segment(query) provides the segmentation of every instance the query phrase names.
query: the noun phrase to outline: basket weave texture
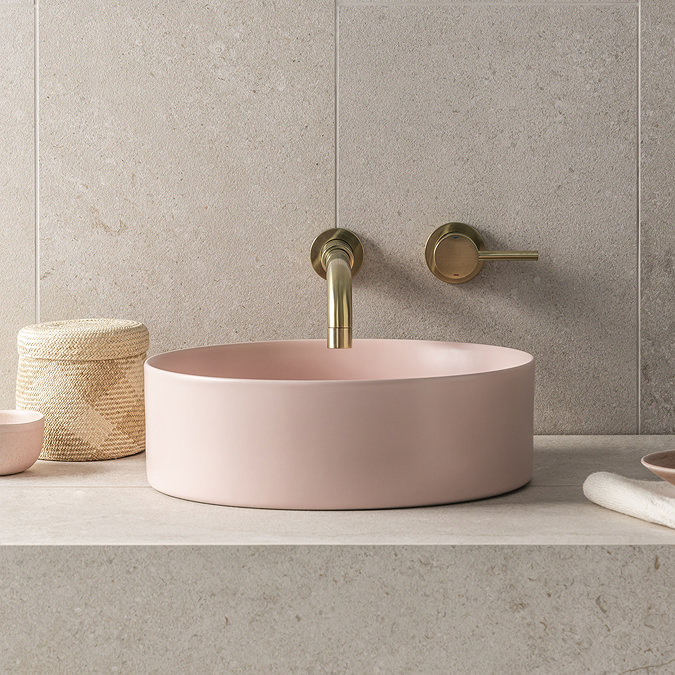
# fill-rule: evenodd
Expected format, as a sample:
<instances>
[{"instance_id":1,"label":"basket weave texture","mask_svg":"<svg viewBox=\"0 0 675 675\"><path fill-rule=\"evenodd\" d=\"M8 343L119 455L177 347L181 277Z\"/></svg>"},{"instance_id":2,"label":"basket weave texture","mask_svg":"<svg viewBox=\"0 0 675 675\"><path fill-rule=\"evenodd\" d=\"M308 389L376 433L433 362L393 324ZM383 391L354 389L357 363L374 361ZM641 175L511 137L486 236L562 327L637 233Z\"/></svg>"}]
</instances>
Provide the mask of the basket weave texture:
<instances>
[{"instance_id":1,"label":"basket weave texture","mask_svg":"<svg viewBox=\"0 0 675 675\"><path fill-rule=\"evenodd\" d=\"M41 459L76 461L112 459L142 452L145 448L144 397L143 366L149 344L148 330L143 324L133 321L110 319L85 319L37 324L23 328L18 335L19 364L17 377L16 404L17 409L37 410L45 415L45 433Z\"/></svg>"}]
</instances>

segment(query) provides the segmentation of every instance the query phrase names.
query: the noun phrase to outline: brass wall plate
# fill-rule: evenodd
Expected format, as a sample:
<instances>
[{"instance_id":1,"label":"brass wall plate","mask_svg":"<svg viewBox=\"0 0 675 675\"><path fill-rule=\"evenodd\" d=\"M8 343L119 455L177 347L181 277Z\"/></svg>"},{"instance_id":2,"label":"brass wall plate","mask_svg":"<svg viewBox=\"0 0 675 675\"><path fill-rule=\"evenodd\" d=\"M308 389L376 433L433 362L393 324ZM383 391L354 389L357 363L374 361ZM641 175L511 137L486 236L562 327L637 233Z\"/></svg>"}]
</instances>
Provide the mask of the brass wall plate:
<instances>
[{"instance_id":1,"label":"brass wall plate","mask_svg":"<svg viewBox=\"0 0 675 675\"><path fill-rule=\"evenodd\" d=\"M322 260L324 251L333 241L342 243L347 245L351 252L353 258L352 271L352 276L356 275L362 265L364 256L362 244L358 236L349 230L342 228L334 228L323 232L317 236L312 245L310 253L311 261L314 270L324 279L326 279L326 271Z\"/></svg>"},{"instance_id":2,"label":"brass wall plate","mask_svg":"<svg viewBox=\"0 0 675 675\"><path fill-rule=\"evenodd\" d=\"M435 230L427 240L425 251L426 261L429 268L435 276L445 282L454 284L467 282L476 276L482 268L484 263L479 258L479 251L485 249L485 244L481 235L473 228L465 224L456 222L445 224Z\"/></svg>"}]
</instances>

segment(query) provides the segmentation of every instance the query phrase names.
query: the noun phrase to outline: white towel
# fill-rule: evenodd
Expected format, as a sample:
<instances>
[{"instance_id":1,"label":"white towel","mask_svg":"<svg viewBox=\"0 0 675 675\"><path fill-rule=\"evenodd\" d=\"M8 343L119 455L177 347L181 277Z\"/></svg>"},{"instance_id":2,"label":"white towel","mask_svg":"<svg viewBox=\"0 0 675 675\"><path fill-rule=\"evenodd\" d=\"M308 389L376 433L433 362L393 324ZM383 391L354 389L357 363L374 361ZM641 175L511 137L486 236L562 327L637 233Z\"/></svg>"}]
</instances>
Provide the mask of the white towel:
<instances>
[{"instance_id":1,"label":"white towel","mask_svg":"<svg viewBox=\"0 0 675 675\"><path fill-rule=\"evenodd\" d=\"M647 521L675 528L675 486L663 481L638 480L630 479L614 474L606 472L597 472L588 476L583 485L583 492L588 499L601 506L616 511Z\"/></svg>"}]
</instances>

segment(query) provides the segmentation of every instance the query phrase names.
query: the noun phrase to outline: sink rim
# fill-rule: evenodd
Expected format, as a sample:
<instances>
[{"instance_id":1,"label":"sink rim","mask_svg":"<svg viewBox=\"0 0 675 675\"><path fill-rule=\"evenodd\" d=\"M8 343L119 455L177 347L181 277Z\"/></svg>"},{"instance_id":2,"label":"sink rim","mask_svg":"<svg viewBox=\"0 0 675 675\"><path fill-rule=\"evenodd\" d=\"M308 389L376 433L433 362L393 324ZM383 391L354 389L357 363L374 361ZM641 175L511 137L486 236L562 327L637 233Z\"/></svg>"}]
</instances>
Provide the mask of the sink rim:
<instances>
[{"instance_id":1,"label":"sink rim","mask_svg":"<svg viewBox=\"0 0 675 675\"><path fill-rule=\"evenodd\" d=\"M519 360L515 364L502 367L491 367L487 369L458 373L446 373L405 377L349 378L288 378L266 377L237 377L191 373L177 370L161 362L180 354L201 352L208 353L227 349L277 347L284 345L291 345L295 346L310 345L315 348L321 344L329 352L336 352L325 347L325 339L269 340L225 343L172 350L156 354L146 359L145 366L165 373L173 377L215 382L242 383L276 384L289 386L300 385L341 385L425 382L449 378L450 379L473 378L503 373L525 367L534 362L534 356L528 352L516 348L478 343L456 342L429 340L374 338L355 339L352 350L339 350L347 354L361 343L373 344L380 342L421 346L428 345L454 347L471 347L480 350L497 350L508 354Z\"/></svg>"}]
</instances>

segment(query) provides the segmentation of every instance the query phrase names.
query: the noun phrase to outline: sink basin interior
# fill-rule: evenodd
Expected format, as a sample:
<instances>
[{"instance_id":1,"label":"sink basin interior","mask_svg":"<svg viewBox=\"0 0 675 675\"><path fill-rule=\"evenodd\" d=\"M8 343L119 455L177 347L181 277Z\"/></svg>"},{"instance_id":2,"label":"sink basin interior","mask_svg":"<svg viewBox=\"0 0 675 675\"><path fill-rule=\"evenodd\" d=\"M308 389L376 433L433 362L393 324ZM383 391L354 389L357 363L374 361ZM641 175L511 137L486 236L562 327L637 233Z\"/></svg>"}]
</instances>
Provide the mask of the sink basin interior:
<instances>
[{"instance_id":1,"label":"sink basin interior","mask_svg":"<svg viewBox=\"0 0 675 675\"><path fill-rule=\"evenodd\" d=\"M394 380L468 375L504 370L520 366L533 360L530 355L521 351L478 344L446 343L427 341L385 340L360 340L354 342L352 349L329 350L322 341L308 340L233 344L182 350L152 357L149 362L154 368L194 376L235 379L333 381Z\"/></svg>"}]
</instances>

